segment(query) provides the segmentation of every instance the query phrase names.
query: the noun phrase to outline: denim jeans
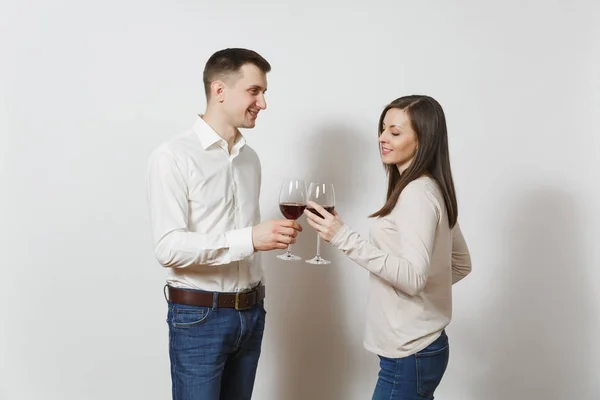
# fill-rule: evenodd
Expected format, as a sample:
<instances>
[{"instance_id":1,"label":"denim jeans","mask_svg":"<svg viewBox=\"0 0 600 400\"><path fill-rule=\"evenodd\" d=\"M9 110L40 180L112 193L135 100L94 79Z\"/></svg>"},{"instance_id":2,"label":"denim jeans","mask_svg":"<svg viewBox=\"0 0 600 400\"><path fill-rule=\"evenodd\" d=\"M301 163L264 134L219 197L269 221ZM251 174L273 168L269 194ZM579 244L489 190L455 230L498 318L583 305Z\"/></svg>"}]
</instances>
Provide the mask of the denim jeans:
<instances>
[{"instance_id":1,"label":"denim jeans","mask_svg":"<svg viewBox=\"0 0 600 400\"><path fill-rule=\"evenodd\" d=\"M238 311L233 308L202 307L179 304L168 302L169 350L171 365L172 393L173 400L240 400L251 399L264 330L266 313L262 301L250 309Z\"/></svg>"},{"instance_id":2,"label":"denim jeans","mask_svg":"<svg viewBox=\"0 0 600 400\"><path fill-rule=\"evenodd\" d=\"M433 400L435 391L444 375L449 359L449 350L448 337L443 330L441 336L426 348L409 357L393 359L380 356L380 367L379 378L372 399L377 400Z\"/></svg>"}]
</instances>

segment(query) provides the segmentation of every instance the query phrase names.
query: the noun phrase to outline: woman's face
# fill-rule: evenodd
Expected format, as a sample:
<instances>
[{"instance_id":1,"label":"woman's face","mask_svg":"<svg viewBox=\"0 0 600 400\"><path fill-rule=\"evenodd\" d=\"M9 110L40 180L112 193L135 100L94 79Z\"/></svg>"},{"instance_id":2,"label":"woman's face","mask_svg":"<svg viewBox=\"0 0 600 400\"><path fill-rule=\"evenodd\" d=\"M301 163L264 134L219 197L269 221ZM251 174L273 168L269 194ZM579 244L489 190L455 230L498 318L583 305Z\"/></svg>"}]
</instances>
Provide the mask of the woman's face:
<instances>
[{"instance_id":1,"label":"woman's face","mask_svg":"<svg viewBox=\"0 0 600 400\"><path fill-rule=\"evenodd\" d=\"M416 154L418 146L418 141L417 136L411 125L409 116L403 109L391 108L385 114L382 128L384 129L379 137L382 161L385 164L396 164L402 173L412 162Z\"/></svg>"}]
</instances>

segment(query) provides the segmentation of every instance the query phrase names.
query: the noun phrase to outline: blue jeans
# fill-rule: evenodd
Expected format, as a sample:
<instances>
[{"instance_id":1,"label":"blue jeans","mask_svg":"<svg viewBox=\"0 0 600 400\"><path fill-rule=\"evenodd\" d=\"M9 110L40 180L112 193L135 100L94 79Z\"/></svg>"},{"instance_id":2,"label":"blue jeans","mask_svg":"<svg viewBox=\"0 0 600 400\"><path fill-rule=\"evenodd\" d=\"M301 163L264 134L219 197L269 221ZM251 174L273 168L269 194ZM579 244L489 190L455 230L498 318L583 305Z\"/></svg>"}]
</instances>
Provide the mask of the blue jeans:
<instances>
[{"instance_id":1,"label":"blue jeans","mask_svg":"<svg viewBox=\"0 0 600 400\"><path fill-rule=\"evenodd\" d=\"M233 308L202 307L179 304L168 302L169 350L171 365L172 393L173 400L240 400L251 399L264 330L266 313L262 301L250 309L238 311Z\"/></svg>"},{"instance_id":2,"label":"blue jeans","mask_svg":"<svg viewBox=\"0 0 600 400\"><path fill-rule=\"evenodd\" d=\"M443 330L441 336L426 348L409 357L393 359L380 356L380 372L372 400L433 400L435 391L444 375L449 359L449 350L448 337Z\"/></svg>"}]
</instances>

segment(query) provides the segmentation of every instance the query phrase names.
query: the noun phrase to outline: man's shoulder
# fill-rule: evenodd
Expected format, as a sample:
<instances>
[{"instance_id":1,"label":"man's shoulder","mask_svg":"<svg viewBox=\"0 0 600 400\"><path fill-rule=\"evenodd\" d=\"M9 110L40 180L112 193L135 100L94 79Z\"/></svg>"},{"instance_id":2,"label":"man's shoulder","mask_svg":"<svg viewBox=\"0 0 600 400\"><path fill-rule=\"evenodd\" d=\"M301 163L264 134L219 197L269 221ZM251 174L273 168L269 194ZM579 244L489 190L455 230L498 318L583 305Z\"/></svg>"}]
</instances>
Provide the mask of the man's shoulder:
<instances>
[{"instance_id":1,"label":"man's shoulder","mask_svg":"<svg viewBox=\"0 0 600 400\"><path fill-rule=\"evenodd\" d=\"M248 155L250 157L252 157L258 159L258 153L246 142L244 146L242 147L242 151Z\"/></svg>"},{"instance_id":2,"label":"man's shoulder","mask_svg":"<svg viewBox=\"0 0 600 400\"><path fill-rule=\"evenodd\" d=\"M261 169L261 164L260 159L257 152L250 146L246 143L242 148L240 152L240 155L244 161L249 163L254 166L255 170L260 173Z\"/></svg>"},{"instance_id":3,"label":"man's shoulder","mask_svg":"<svg viewBox=\"0 0 600 400\"><path fill-rule=\"evenodd\" d=\"M152 156L160 155L173 157L177 158L184 157L199 144L197 137L193 131L194 130L187 130L160 143L152 152Z\"/></svg>"}]
</instances>

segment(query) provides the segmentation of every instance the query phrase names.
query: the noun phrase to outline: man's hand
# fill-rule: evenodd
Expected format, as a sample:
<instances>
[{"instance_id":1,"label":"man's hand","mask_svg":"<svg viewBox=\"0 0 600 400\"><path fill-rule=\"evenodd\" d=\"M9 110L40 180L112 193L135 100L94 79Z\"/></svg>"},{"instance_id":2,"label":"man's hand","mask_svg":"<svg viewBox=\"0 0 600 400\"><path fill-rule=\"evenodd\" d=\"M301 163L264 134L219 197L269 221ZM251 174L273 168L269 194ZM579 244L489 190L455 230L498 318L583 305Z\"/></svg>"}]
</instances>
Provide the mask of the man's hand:
<instances>
[{"instance_id":1,"label":"man's hand","mask_svg":"<svg viewBox=\"0 0 600 400\"><path fill-rule=\"evenodd\" d=\"M296 242L295 239L298 233L302 231L302 228L296 221L284 219L282 220L273 220L261 222L260 224L253 227L252 232L252 238L254 249L258 251L267 251L275 249L287 249L288 245Z\"/></svg>"}]
</instances>

